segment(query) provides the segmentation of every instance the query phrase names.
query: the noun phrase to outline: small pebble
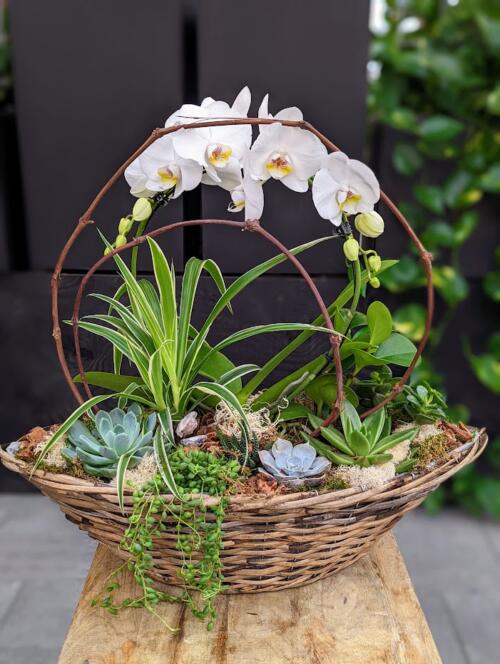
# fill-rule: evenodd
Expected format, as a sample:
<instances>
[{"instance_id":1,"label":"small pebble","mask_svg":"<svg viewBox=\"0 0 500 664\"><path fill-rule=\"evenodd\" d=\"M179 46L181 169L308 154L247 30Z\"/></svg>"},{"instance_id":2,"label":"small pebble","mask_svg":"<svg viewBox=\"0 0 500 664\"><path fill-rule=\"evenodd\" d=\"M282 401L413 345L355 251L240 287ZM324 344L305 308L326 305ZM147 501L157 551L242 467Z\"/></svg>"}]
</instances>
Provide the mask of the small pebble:
<instances>
[{"instance_id":1,"label":"small pebble","mask_svg":"<svg viewBox=\"0 0 500 664\"><path fill-rule=\"evenodd\" d=\"M180 444L183 446L198 446L202 444L208 440L208 436L206 435L197 435L199 436L194 436L180 439Z\"/></svg>"},{"instance_id":2,"label":"small pebble","mask_svg":"<svg viewBox=\"0 0 500 664\"><path fill-rule=\"evenodd\" d=\"M13 441L7 446L6 451L13 456L15 456L19 450L21 445L21 441Z\"/></svg>"}]
</instances>

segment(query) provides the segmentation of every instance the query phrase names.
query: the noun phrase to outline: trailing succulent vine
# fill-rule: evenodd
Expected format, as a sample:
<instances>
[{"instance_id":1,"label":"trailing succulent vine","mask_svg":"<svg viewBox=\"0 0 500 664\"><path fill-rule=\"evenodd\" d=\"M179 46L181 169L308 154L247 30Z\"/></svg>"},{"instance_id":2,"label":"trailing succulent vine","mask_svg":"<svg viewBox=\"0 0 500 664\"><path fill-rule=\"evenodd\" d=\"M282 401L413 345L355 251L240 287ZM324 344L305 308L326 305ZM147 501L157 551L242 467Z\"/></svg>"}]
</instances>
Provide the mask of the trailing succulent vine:
<instances>
[{"instance_id":1,"label":"trailing succulent vine","mask_svg":"<svg viewBox=\"0 0 500 664\"><path fill-rule=\"evenodd\" d=\"M154 608L161 602L184 602L196 618L207 621L207 628L212 630L216 616L214 600L223 589L223 578L220 554L222 547L222 527L227 501L225 494L231 484L238 480L241 468L237 461L217 457L210 453L199 450L188 451L178 449L168 457L182 500L173 502L170 496L164 496L167 490L160 475L156 475L141 488L133 490L133 508L120 547L132 556L130 561L119 566L111 576L116 577L126 564L142 592L139 596L125 599L118 603L113 601L113 592L121 586L116 580L107 586L105 594L94 600L93 605L103 608L116 615L120 610L127 608L145 608L166 623ZM182 564L178 574L185 588L178 596L155 589L153 580L148 574L154 565L150 551L153 547L153 538L162 536L168 528L176 533L176 548L182 555ZM206 494L219 498L214 504L207 505L202 494ZM199 598L192 593L199 593Z\"/></svg>"}]
</instances>

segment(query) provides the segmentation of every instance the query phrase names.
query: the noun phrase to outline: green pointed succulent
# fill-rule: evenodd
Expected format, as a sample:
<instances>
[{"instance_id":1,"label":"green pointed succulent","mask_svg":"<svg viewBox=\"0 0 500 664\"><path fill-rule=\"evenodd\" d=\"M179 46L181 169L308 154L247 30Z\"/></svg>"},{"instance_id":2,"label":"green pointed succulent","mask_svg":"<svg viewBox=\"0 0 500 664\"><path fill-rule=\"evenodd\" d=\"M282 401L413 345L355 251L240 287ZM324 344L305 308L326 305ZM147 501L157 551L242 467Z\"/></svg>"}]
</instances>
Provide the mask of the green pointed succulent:
<instances>
[{"instance_id":1,"label":"green pointed succulent","mask_svg":"<svg viewBox=\"0 0 500 664\"><path fill-rule=\"evenodd\" d=\"M331 461L339 465L357 465L365 467L390 461L392 457L388 450L404 440L412 440L417 432L417 428L409 429L391 434L391 420L383 407L370 415L362 422L354 406L349 402L345 400L341 414L343 433L332 426L321 427L322 419L309 413L309 419L312 426L321 430L321 438L316 439L306 433L302 434L305 440L315 447L316 451Z\"/></svg>"},{"instance_id":2,"label":"green pointed succulent","mask_svg":"<svg viewBox=\"0 0 500 664\"><path fill-rule=\"evenodd\" d=\"M424 382L415 387L405 386L404 397L405 397L404 406L405 410L412 419L419 424L426 424L431 423L437 420L446 418L446 402L439 391L431 387L428 383Z\"/></svg>"},{"instance_id":3,"label":"green pointed succulent","mask_svg":"<svg viewBox=\"0 0 500 664\"><path fill-rule=\"evenodd\" d=\"M133 467L138 464L145 454L153 451L153 434L158 417L153 413L145 418L139 404L132 404L126 412L120 408L116 408L108 412L101 410L93 418L93 427L89 428L81 420L77 420L68 431L67 442L62 454L69 461L79 460L87 473L93 476L108 478L113 478L117 473L119 463L122 458L129 457L127 468Z\"/></svg>"}]
</instances>

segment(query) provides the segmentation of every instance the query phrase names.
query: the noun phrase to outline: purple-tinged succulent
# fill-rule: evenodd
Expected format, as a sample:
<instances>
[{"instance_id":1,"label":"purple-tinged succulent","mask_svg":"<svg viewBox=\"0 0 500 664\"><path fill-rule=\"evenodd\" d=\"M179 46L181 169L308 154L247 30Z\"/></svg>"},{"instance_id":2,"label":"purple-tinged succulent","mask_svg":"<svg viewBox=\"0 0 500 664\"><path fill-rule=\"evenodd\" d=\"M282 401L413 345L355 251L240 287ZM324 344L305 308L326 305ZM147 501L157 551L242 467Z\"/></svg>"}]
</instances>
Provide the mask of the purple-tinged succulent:
<instances>
[{"instance_id":1,"label":"purple-tinged succulent","mask_svg":"<svg viewBox=\"0 0 500 664\"><path fill-rule=\"evenodd\" d=\"M314 486L319 484L331 466L331 462L323 457L318 457L314 448L308 443L294 445L285 439L277 439L270 450L259 450L259 457L263 467L258 470L272 477L277 481L288 486L296 487L305 486Z\"/></svg>"}]
</instances>

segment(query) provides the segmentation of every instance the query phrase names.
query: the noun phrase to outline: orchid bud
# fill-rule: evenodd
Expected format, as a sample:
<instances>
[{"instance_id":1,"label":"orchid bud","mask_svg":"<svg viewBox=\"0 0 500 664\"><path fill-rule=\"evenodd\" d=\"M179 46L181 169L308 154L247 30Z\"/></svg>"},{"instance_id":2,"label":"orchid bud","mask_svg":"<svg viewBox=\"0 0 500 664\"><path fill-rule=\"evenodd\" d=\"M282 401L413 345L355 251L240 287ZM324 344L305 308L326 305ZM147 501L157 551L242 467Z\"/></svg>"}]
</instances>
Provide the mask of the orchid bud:
<instances>
[{"instance_id":1,"label":"orchid bud","mask_svg":"<svg viewBox=\"0 0 500 664\"><path fill-rule=\"evenodd\" d=\"M115 247L118 248L126 244L127 243L127 239L124 235L118 234L115 240Z\"/></svg>"},{"instance_id":2,"label":"orchid bud","mask_svg":"<svg viewBox=\"0 0 500 664\"><path fill-rule=\"evenodd\" d=\"M138 199L134 205L132 213L133 220L140 222L147 221L150 217L153 211L151 203L149 199L144 197Z\"/></svg>"},{"instance_id":3,"label":"orchid bud","mask_svg":"<svg viewBox=\"0 0 500 664\"><path fill-rule=\"evenodd\" d=\"M198 425L198 415L195 411L191 411L182 418L178 424L176 428L176 433L180 438L184 438L189 436L197 429Z\"/></svg>"},{"instance_id":4,"label":"orchid bud","mask_svg":"<svg viewBox=\"0 0 500 664\"><path fill-rule=\"evenodd\" d=\"M104 255L106 256L110 254L112 250L112 247L106 247L104 250Z\"/></svg>"},{"instance_id":5,"label":"orchid bud","mask_svg":"<svg viewBox=\"0 0 500 664\"><path fill-rule=\"evenodd\" d=\"M359 245L358 241L351 237L344 242L343 246L343 250L345 257L350 261L354 261L358 259L359 253Z\"/></svg>"},{"instance_id":6,"label":"orchid bud","mask_svg":"<svg viewBox=\"0 0 500 664\"><path fill-rule=\"evenodd\" d=\"M381 235L384 230L384 220L377 212L373 211L358 214L355 219L355 225L357 230L366 237L375 238Z\"/></svg>"},{"instance_id":7,"label":"orchid bud","mask_svg":"<svg viewBox=\"0 0 500 664\"><path fill-rule=\"evenodd\" d=\"M370 285L374 288L379 288L380 286L380 280L376 277L371 277L369 281Z\"/></svg>"},{"instance_id":8,"label":"orchid bud","mask_svg":"<svg viewBox=\"0 0 500 664\"><path fill-rule=\"evenodd\" d=\"M368 256L368 264L370 268L374 273L378 273L380 271L382 263L380 256L377 254L373 255Z\"/></svg>"},{"instance_id":9,"label":"orchid bud","mask_svg":"<svg viewBox=\"0 0 500 664\"><path fill-rule=\"evenodd\" d=\"M119 223L118 230L119 234L124 235L125 235L130 231L133 224L133 220L129 217L124 217L122 218L121 218Z\"/></svg>"}]
</instances>

